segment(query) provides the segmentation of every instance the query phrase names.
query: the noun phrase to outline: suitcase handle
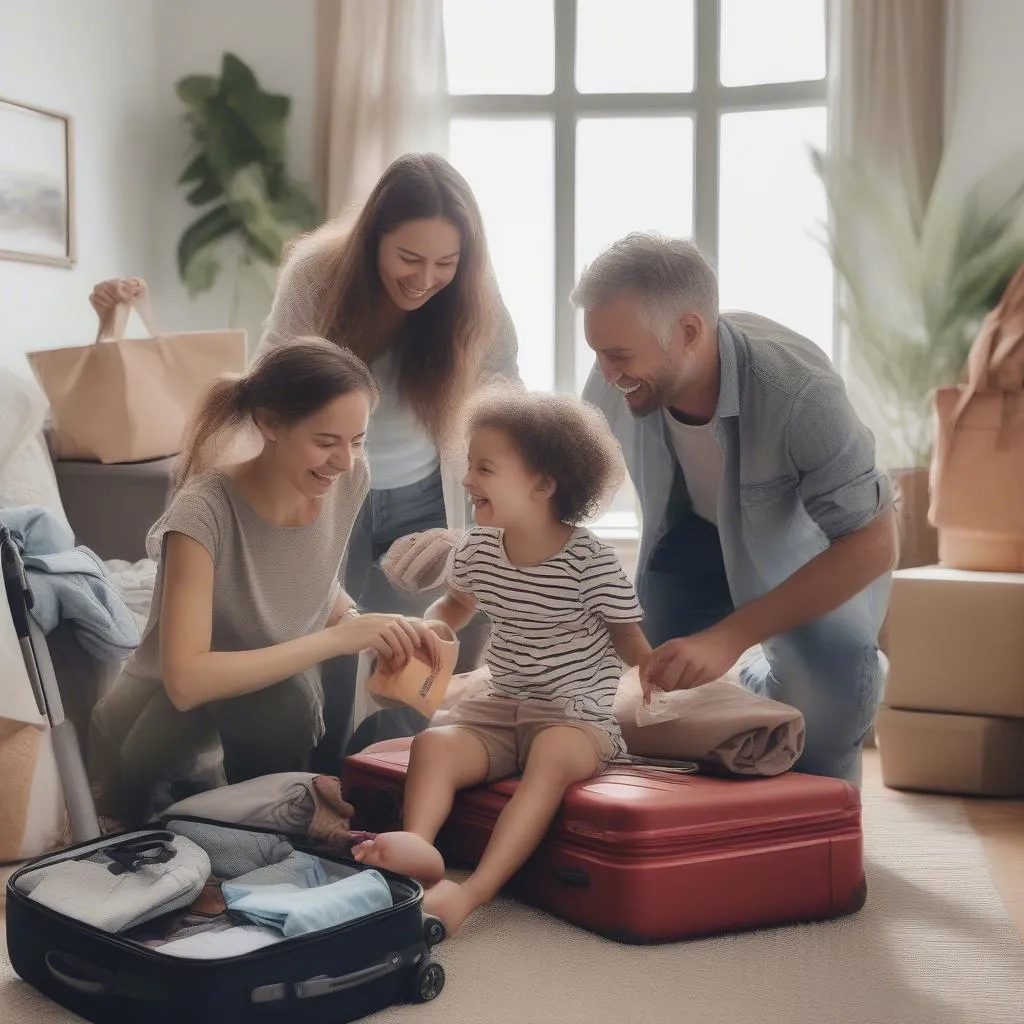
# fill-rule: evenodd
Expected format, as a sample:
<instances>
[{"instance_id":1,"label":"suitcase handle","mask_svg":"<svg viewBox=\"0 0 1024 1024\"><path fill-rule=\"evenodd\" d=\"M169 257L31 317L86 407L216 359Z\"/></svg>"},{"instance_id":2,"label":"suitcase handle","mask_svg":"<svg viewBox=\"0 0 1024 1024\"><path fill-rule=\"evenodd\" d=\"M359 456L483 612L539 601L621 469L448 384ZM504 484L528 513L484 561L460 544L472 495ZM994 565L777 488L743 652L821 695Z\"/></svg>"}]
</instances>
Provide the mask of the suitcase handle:
<instances>
[{"instance_id":1,"label":"suitcase handle","mask_svg":"<svg viewBox=\"0 0 1024 1024\"><path fill-rule=\"evenodd\" d=\"M550 871L551 876L556 880L569 887L585 889L590 887L591 880L588 872L582 869L568 868L563 867L561 868L552 868Z\"/></svg>"},{"instance_id":2,"label":"suitcase handle","mask_svg":"<svg viewBox=\"0 0 1024 1024\"><path fill-rule=\"evenodd\" d=\"M45 956L46 967L53 978L62 984L76 991L87 995L100 996L113 993L113 975L71 955L55 951L48 951Z\"/></svg>"},{"instance_id":3,"label":"suitcase handle","mask_svg":"<svg viewBox=\"0 0 1024 1024\"><path fill-rule=\"evenodd\" d=\"M422 955L422 949L409 958L401 952L389 953L384 960L365 968L339 977L321 975L294 984L295 998L302 999L317 998L360 986L390 974L415 961L416 957Z\"/></svg>"},{"instance_id":4,"label":"suitcase handle","mask_svg":"<svg viewBox=\"0 0 1024 1024\"><path fill-rule=\"evenodd\" d=\"M77 992L94 997L117 996L141 1002L157 1004L167 999L167 993L163 985L153 980L120 972L112 972L98 967L76 956L51 949L45 954L44 961L51 976L61 984Z\"/></svg>"}]
</instances>

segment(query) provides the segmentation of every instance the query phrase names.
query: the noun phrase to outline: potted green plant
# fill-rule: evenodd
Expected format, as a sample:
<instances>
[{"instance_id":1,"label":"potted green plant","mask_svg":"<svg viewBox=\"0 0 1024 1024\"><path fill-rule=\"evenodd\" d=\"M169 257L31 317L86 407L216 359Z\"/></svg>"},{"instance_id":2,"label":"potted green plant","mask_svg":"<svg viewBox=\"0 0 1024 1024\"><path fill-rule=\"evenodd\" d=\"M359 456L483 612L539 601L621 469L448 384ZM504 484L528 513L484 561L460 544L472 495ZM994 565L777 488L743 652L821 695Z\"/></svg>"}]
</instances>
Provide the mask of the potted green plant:
<instances>
[{"instance_id":1,"label":"potted green plant","mask_svg":"<svg viewBox=\"0 0 1024 1024\"><path fill-rule=\"evenodd\" d=\"M839 319L846 332L851 393L875 431L881 459L898 485L903 546L900 566L927 564L938 558L934 532L927 522L928 470L932 447L932 392L957 381L984 316L996 304L1011 276L1024 261L1024 153L1005 160L963 193L957 195L948 166L941 167L920 224L914 219L902 189L870 175L856 159L841 159L816 151L811 154L815 170L825 185L830 216L824 240L839 278Z\"/></svg>"},{"instance_id":2,"label":"potted green plant","mask_svg":"<svg viewBox=\"0 0 1024 1024\"><path fill-rule=\"evenodd\" d=\"M290 177L286 163L286 126L292 101L286 96L264 92L250 68L236 54L224 53L220 76L189 75L177 82L176 91L185 108L192 139L189 161L178 182L189 187L186 201L204 211L183 233L177 245L178 273L192 297L212 288L219 276L224 258L234 255L236 272L229 321L237 321L240 278L250 269L276 270L286 240L320 222L320 210L305 188Z\"/></svg>"}]
</instances>

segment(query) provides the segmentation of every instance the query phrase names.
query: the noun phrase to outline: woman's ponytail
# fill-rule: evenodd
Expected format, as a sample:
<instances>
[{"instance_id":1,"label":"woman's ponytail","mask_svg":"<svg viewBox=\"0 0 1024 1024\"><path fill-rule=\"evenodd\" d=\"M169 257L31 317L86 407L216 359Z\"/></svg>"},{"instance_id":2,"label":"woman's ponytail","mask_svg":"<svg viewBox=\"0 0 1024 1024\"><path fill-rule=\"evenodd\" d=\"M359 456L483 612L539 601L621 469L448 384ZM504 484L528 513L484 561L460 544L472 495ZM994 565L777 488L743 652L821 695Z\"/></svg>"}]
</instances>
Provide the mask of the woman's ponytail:
<instances>
[{"instance_id":1,"label":"woman's ponytail","mask_svg":"<svg viewBox=\"0 0 1024 1024\"><path fill-rule=\"evenodd\" d=\"M184 445L174 469L173 490L177 491L192 477L206 470L215 463L217 455L231 435L235 434L251 415L248 397L248 378L244 376L220 377L210 385L187 432Z\"/></svg>"}]
</instances>

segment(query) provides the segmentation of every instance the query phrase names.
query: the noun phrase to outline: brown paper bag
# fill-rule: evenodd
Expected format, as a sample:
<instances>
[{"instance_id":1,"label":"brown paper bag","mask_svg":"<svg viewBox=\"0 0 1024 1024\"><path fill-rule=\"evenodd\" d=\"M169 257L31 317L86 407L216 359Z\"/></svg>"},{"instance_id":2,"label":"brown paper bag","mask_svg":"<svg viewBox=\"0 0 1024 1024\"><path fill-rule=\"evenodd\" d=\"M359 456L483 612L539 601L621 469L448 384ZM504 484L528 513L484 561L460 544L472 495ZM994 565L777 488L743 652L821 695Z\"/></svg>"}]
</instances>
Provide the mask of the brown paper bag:
<instances>
[{"instance_id":1,"label":"brown paper bag","mask_svg":"<svg viewBox=\"0 0 1024 1024\"><path fill-rule=\"evenodd\" d=\"M936 443L931 470L931 502L928 519L939 529L939 562L949 567L969 570L1024 571L1024 266L1012 278L999 304L987 315L967 361L965 384L938 389L934 396Z\"/></svg>"},{"instance_id":2,"label":"brown paper bag","mask_svg":"<svg viewBox=\"0 0 1024 1024\"><path fill-rule=\"evenodd\" d=\"M246 363L246 334L244 330L222 330L160 334L155 331L145 289L133 305L152 337L126 340L123 333L131 307L121 305L102 321L94 345L28 353L30 364L49 401L52 418L51 444L56 458L107 463L133 462L170 456L180 451L186 426L207 386L223 372L244 372Z\"/></svg>"}]
</instances>

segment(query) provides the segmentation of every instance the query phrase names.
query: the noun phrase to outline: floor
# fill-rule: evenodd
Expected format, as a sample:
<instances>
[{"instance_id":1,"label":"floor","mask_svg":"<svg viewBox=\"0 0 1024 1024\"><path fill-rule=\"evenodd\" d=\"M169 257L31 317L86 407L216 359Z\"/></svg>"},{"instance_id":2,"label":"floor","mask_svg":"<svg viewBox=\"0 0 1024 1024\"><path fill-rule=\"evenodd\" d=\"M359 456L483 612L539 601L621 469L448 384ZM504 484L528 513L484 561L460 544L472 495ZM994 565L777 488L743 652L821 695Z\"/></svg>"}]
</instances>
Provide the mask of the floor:
<instances>
[{"instance_id":1,"label":"floor","mask_svg":"<svg viewBox=\"0 0 1024 1024\"><path fill-rule=\"evenodd\" d=\"M982 840L998 890L1019 933L1024 937L1024 800L963 798L962 802L971 823ZM878 749L865 749L863 786L892 793L882 785ZM949 797L950 801L961 798Z\"/></svg>"},{"instance_id":2,"label":"floor","mask_svg":"<svg viewBox=\"0 0 1024 1024\"><path fill-rule=\"evenodd\" d=\"M961 800L969 819L982 840L998 890L1019 933L1024 937L1024 800L968 798ZM863 787L888 793L894 793L882 786L878 751L874 748L865 749ZM3 901L0 895L0 949L3 945ZM0 882L4 882L9 871L0 870ZM949 800L960 800L956 796Z\"/></svg>"}]
</instances>

